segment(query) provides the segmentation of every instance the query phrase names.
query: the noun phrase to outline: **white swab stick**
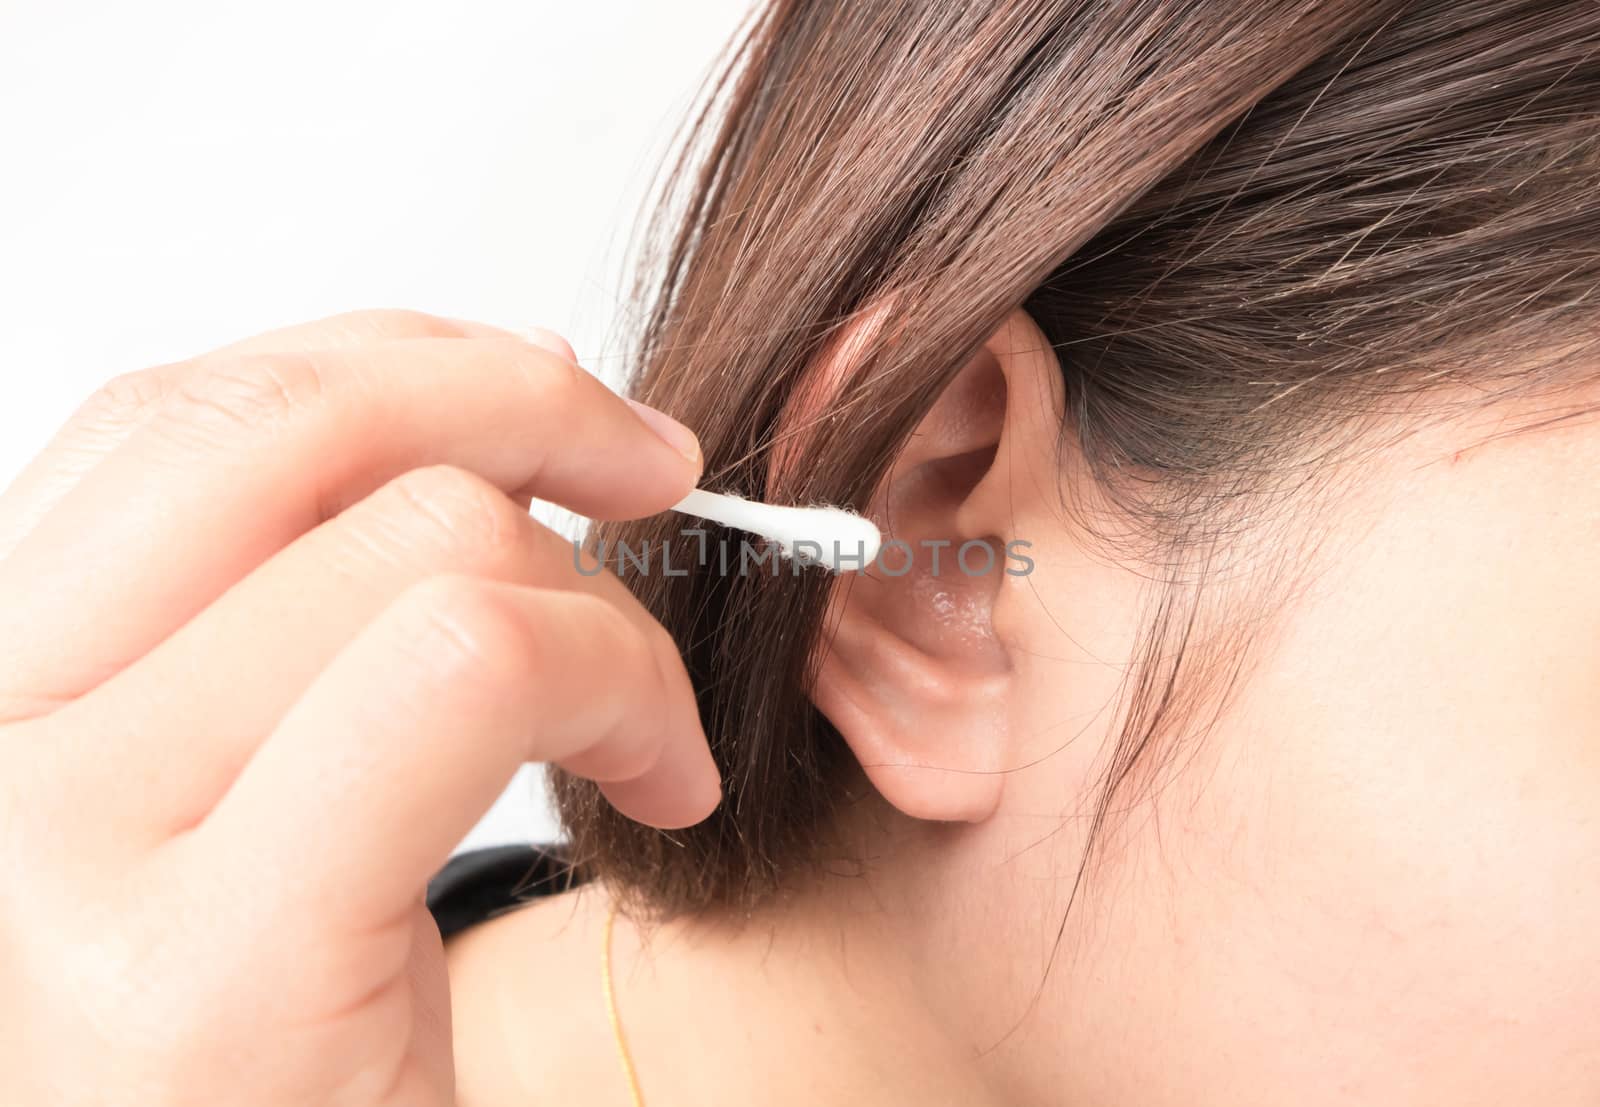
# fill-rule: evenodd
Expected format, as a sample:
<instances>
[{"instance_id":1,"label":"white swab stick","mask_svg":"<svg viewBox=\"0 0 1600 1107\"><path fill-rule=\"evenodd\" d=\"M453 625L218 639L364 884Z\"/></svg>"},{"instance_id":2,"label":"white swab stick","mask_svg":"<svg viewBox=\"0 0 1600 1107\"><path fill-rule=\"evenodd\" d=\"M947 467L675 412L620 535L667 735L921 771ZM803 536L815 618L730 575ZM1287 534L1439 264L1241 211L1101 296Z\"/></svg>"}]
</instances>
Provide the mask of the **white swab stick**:
<instances>
[{"instance_id":1,"label":"white swab stick","mask_svg":"<svg viewBox=\"0 0 1600 1107\"><path fill-rule=\"evenodd\" d=\"M806 563L819 563L834 572L864 568L874 563L882 543L881 531L870 520L841 508L779 506L696 489L674 506L673 510L718 522L726 526L761 535L777 543L787 557Z\"/></svg>"}]
</instances>

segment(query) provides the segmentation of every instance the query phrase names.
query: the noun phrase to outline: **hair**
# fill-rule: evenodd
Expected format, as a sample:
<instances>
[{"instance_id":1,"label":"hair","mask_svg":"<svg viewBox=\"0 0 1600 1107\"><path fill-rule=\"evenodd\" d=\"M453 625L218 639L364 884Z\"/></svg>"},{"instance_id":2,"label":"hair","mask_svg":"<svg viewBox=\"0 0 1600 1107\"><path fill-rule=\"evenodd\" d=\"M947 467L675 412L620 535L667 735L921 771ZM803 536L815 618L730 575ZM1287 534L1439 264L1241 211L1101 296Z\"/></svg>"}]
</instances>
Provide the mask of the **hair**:
<instances>
[{"instance_id":1,"label":"hair","mask_svg":"<svg viewBox=\"0 0 1600 1107\"><path fill-rule=\"evenodd\" d=\"M1025 307L1055 347L1065 379L1070 440L1163 584L1131 671L1090 829L1099 831L1134 769L1192 709L1217 657L1193 634L1206 563L1267 496L1305 485L1385 403L1466 390L1478 401L1573 383L1576 361L1551 352L1593 339L1600 260L1600 10L1593 0L1001 0L983 5L927 0L776 0L750 21L708 86L665 183L640 268L641 316L632 393L696 427L706 456L706 485L723 491L863 507L933 400L1010 312ZM822 845L860 773L846 744L809 700L832 577L696 572L680 578L628 573L626 582L678 641L727 794L706 822L672 833L638 825L613 810L593 783L553 769L549 785L579 873L602 877L634 905L661 915L753 906L828 860ZM839 329L893 302L838 390L799 428L779 418ZM659 544L677 521L661 517L593 529L593 541ZM773 488L772 455L777 446L797 454Z\"/></svg>"}]
</instances>

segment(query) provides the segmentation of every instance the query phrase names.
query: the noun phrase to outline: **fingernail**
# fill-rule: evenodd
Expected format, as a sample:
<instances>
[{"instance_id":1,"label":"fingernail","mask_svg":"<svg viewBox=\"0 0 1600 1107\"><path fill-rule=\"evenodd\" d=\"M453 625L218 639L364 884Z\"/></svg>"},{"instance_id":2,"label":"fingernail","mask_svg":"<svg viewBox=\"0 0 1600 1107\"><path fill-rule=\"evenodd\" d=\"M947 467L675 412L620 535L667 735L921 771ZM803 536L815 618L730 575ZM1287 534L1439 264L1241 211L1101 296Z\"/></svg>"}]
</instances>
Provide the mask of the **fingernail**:
<instances>
[{"instance_id":1,"label":"fingernail","mask_svg":"<svg viewBox=\"0 0 1600 1107\"><path fill-rule=\"evenodd\" d=\"M702 455L697 436L688 427L657 409L627 397L627 402L645 423L680 454L697 465L702 464Z\"/></svg>"},{"instance_id":2,"label":"fingernail","mask_svg":"<svg viewBox=\"0 0 1600 1107\"><path fill-rule=\"evenodd\" d=\"M578 360L570 344L567 340L553 330L539 326L525 328L523 335L530 342L554 353L575 364Z\"/></svg>"}]
</instances>

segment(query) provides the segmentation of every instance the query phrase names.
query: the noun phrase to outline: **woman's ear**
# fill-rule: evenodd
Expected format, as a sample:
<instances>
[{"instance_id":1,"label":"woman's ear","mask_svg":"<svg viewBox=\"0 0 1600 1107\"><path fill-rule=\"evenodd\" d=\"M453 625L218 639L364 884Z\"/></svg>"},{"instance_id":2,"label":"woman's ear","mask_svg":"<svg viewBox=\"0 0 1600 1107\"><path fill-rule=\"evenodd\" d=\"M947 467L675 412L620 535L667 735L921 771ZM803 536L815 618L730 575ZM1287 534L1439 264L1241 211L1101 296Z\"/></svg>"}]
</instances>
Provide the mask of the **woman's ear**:
<instances>
[{"instance_id":1,"label":"woman's ear","mask_svg":"<svg viewBox=\"0 0 1600 1107\"><path fill-rule=\"evenodd\" d=\"M1014 470L1013 459L1045 457L1055 448L1063 409L1061 377L1055 353L1030 317L1017 309L965 365L916 429L876 493L869 512L884 530L885 548L874 567L841 577L831 600L813 700L843 736L882 797L909 816L931 820L982 821L996 810L1017 751L1008 727L1012 660L993 617L1003 591L1026 586L1026 536L1011 533L1019 498L1055 494L1032 479L1012 480L1038 466ZM859 346L843 340L832 347L836 358ZM828 366L829 380L848 376L848 368Z\"/></svg>"}]
</instances>

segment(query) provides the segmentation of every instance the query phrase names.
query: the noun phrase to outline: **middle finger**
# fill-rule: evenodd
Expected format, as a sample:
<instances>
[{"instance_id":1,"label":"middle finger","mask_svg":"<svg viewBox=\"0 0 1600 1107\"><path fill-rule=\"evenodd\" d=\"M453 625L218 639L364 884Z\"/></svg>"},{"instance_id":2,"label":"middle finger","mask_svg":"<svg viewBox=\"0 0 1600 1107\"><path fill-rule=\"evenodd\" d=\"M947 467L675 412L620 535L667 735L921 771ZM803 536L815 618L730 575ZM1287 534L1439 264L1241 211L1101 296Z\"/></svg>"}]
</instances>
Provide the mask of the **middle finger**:
<instances>
[{"instance_id":1,"label":"middle finger","mask_svg":"<svg viewBox=\"0 0 1600 1107\"><path fill-rule=\"evenodd\" d=\"M124 831L162 839L201 820L262 741L330 661L394 600L425 578L448 574L480 577L510 584L586 592L611 604L657 644L669 690L670 725L688 733L694 722L693 694L669 637L614 575L598 570L593 557L584 553L580 574L571 542L540 524L486 481L462 470L435 466L407 473L274 556L155 650L50 720L58 754L72 761L71 778L86 792L102 797L99 827L122 812ZM115 743L96 737L115 731Z\"/></svg>"}]
</instances>

